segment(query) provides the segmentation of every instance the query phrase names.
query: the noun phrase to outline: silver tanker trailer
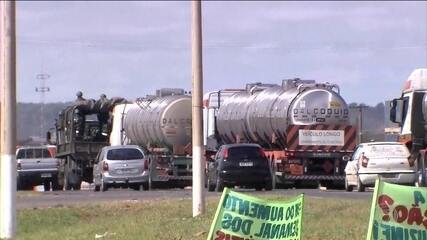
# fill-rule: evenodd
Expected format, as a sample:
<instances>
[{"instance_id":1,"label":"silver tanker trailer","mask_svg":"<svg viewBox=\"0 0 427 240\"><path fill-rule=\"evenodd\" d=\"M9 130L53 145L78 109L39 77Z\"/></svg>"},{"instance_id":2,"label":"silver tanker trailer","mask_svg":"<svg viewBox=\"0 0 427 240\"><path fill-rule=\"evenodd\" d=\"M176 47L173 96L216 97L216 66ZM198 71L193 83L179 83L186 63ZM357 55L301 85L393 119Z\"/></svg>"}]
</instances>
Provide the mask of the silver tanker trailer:
<instances>
[{"instance_id":1,"label":"silver tanker trailer","mask_svg":"<svg viewBox=\"0 0 427 240\"><path fill-rule=\"evenodd\" d=\"M329 185L344 185L344 167L343 156L351 154L356 144L356 129L349 124L349 110L345 101L341 96L337 85L326 83L317 83L312 80L289 79L291 80L283 80L282 85L256 83L247 85L246 89L234 90L222 90L205 94L204 105L205 121L212 124L205 124L206 151L214 153L221 144L236 143L257 143L264 147L268 156L271 160L272 170L275 174L276 186L290 183L298 185L307 181Z\"/></svg>"},{"instance_id":2,"label":"silver tanker trailer","mask_svg":"<svg viewBox=\"0 0 427 240\"><path fill-rule=\"evenodd\" d=\"M177 185L182 187L187 185L191 185L192 168L191 145L192 124L191 117L191 97L185 94L183 89L168 89L157 90L156 95L137 100L134 104L118 105L113 112L114 116L113 125L110 141L111 145L135 144L141 146L147 151L150 161L150 188L154 183L167 182L168 186Z\"/></svg>"}]
</instances>

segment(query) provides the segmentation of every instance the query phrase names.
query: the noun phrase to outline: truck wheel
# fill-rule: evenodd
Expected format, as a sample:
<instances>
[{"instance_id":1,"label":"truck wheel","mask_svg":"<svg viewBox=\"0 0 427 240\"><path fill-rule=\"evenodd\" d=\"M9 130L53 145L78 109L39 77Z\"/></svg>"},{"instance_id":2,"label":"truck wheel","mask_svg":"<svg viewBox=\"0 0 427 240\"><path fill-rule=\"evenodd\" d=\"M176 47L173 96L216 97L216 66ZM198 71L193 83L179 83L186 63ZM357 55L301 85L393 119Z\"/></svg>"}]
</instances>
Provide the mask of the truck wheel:
<instances>
[{"instance_id":1,"label":"truck wheel","mask_svg":"<svg viewBox=\"0 0 427 240\"><path fill-rule=\"evenodd\" d=\"M365 191L365 187L361 181L359 177L357 179L357 191L359 192L363 192Z\"/></svg>"},{"instance_id":2,"label":"truck wheel","mask_svg":"<svg viewBox=\"0 0 427 240\"><path fill-rule=\"evenodd\" d=\"M347 177L345 179L345 189L348 193L349 192L353 191L353 186L351 185L349 185Z\"/></svg>"},{"instance_id":3,"label":"truck wheel","mask_svg":"<svg viewBox=\"0 0 427 240\"><path fill-rule=\"evenodd\" d=\"M72 185L71 185L68 173L66 171L64 178L64 189L68 191L70 191L72 189Z\"/></svg>"},{"instance_id":4,"label":"truck wheel","mask_svg":"<svg viewBox=\"0 0 427 240\"><path fill-rule=\"evenodd\" d=\"M209 192L213 192L214 191L216 186L213 184L211 182L210 178L207 178L207 184L208 190Z\"/></svg>"},{"instance_id":5,"label":"truck wheel","mask_svg":"<svg viewBox=\"0 0 427 240\"><path fill-rule=\"evenodd\" d=\"M220 179L219 175L217 178L216 187L216 189L215 187L216 192L222 192L224 188L224 183L222 179Z\"/></svg>"},{"instance_id":6,"label":"truck wheel","mask_svg":"<svg viewBox=\"0 0 427 240\"><path fill-rule=\"evenodd\" d=\"M140 184L134 184L129 187L136 191L138 191L142 190L142 185Z\"/></svg>"},{"instance_id":7,"label":"truck wheel","mask_svg":"<svg viewBox=\"0 0 427 240\"><path fill-rule=\"evenodd\" d=\"M58 182L58 178L56 177L55 176L52 180L52 190L54 191L58 191L62 190L62 186L60 186Z\"/></svg>"},{"instance_id":8,"label":"truck wheel","mask_svg":"<svg viewBox=\"0 0 427 240\"><path fill-rule=\"evenodd\" d=\"M24 190L24 184L22 180L22 178L21 180L18 176L17 181L17 190Z\"/></svg>"},{"instance_id":9,"label":"truck wheel","mask_svg":"<svg viewBox=\"0 0 427 240\"><path fill-rule=\"evenodd\" d=\"M50 191L51 187L50 185L50 181L46 180L43 182L44 190L46 192Z\"/></svg>"},{"instance_id":10,"label":"truck wheel","mask_svg":"<svg viewBox=\"0 0 427 240\"><path fill-rule=\"evenodd\" d=\"M81 190L81 181L78 181L78 183L74 184L73 187L74 190Z\"/></svg>"}]
</instances>

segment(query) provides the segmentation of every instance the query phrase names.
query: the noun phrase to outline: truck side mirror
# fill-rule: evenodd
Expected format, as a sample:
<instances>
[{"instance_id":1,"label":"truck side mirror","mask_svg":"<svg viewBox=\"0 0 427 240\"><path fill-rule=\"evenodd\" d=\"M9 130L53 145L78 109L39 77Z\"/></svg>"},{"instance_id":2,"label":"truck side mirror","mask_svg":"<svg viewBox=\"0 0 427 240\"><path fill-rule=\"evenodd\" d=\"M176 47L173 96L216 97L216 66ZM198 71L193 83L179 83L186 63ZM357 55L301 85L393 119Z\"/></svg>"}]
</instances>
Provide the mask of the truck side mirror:
<instances>
[{"instance_id":1,"label":"truck side mirror","mask_svg":"<svg viewBox=\"0 0 427 240\"><path fill-rule=\"evenodd\" d=\"M390 102L390 120L394 123L402 124L403 119L403 100L399 99L392 99L394 100Z\"/></svg>"}]
</instances>

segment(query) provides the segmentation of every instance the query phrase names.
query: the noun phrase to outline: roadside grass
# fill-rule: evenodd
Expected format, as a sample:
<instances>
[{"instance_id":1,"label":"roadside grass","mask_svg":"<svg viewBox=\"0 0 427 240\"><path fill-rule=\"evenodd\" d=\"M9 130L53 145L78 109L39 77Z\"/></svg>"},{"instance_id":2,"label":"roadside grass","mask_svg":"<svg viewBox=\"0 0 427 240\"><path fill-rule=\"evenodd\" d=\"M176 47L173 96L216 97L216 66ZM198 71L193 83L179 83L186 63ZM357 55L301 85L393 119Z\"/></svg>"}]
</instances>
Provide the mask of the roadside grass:
<instances>
[{"instance_id":1,"label":"roadside grass","mask_svg":"<svg viewBox=\"0 0 427 240\"><path fill-rule=\"evenodd\" d=\"M38 209L26 209L18 211L18 226L17 239L45 240L54 239L68 240L75 239L98 239L102 240L113 239L128 239L149 240L154 239L175 240L206 239L220 197L208 198L207 205L207 214L201 217L192 218L192 202L188 199L158 200L152 201L136 201L116 202L65 207ZM355 200L333 199L306 197L303 220L303 239L323 240L327 239L332 240L350 239L359 240L365 238L369 220L370 200ZM289 198L270 195L263 196L275 200Z\"/></svg>"}]
</instances>

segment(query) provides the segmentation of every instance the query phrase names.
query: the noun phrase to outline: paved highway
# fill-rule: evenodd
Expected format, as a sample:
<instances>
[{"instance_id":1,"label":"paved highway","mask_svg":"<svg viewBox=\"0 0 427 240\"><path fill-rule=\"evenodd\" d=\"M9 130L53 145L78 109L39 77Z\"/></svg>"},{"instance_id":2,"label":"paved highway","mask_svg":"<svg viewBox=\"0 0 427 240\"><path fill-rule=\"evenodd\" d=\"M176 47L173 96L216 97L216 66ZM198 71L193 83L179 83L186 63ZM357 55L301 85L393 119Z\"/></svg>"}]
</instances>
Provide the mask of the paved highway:
<instances>
[{"instance_id":1,"label":"paved highway","mask_svg":"<svg viewBox=\"0 0 427 240\"><path fill-rule=\"evenodd\" d=\"M42 192L20 191L17 195L17 202L16 204L18 209L29 208L39 208L65 206L94 203L110 202L115 201L136 201L159 200L175 198L180 199L191 199L192 193L191 189L151 190L153 191L137 191L129 189L112 189L106 192L94 192L90 190L74 191ZM357 192L347 192L340 190L299 189L279 189L269 192L264 191L260 192L247 189L239 189L238 191L245 192L259 196L266 195L288 196L292 196L303 193L307 196L321 198L361 199L370 199L372 196L372 191L365 192L361 193ZM212 192L206 192L206 197L219 197L220 193Z\"/></svg>"}]
</instances>

